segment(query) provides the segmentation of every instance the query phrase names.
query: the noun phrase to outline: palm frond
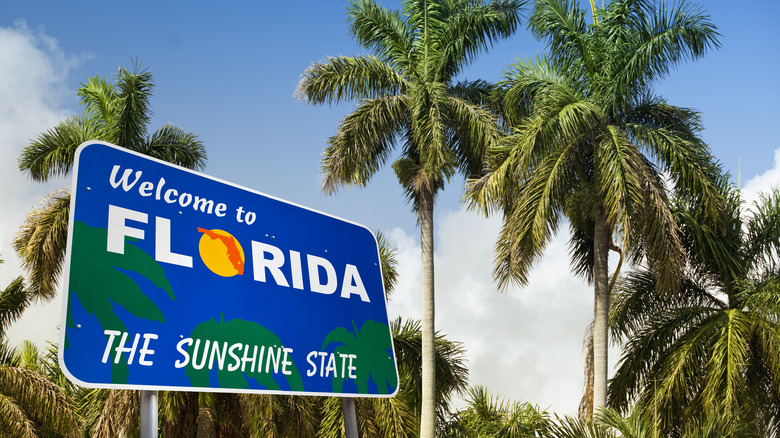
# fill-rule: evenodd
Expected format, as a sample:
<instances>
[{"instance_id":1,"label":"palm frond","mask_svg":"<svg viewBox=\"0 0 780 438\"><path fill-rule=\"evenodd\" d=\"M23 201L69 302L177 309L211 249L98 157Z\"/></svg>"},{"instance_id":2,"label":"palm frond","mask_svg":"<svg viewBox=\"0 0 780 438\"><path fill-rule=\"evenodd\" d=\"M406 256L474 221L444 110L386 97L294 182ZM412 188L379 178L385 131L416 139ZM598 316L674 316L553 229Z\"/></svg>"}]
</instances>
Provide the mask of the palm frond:
<instances>
[{"instance_id":1,"label":"palm frond","mask_svg":"<svg viewBox=\"0 0 780 438\"><path fill-rule=\"evenodd\" d=\"M552 93L560 89L568 88L571 82L569 77L559 74L556 68L547 58L541 56L534 60L517 60L505 71L501 80L497 85L499 92L495 95L494 99L498 100L503 113L516 126L520 124L523 118L529 116L535 108L535 103L538 95Z\"/></svg>"},{"instance_id":2,"label":"palm frond","mask_svg":"<svg viewBox=\"0 0 780 438\"><path fill-rule=\"evenodd\" d=\"M551 56L555 63L566 69L589 71L593 73L595 66L590 54L592 44L589 40L585 18L585 11L579 8L577 2L566 0L544 0L535 2L535 7L529 20L529 28L535 37L546 42L550 51Z\"/></svg>"},{"instance_id":3,"label":"palm frond","mask_svg":"<svg viewBox=\"0 0 780 438\"><path fill-rule=\"evenodd\" d=\"M25 415L37 424L43 429L58 433L64 436L77 436L79 428L72 402L57 385L47 379L42 375L35 371L20 367L0 366L0 393L13 400L18 407L24 411Z\"/></svg>"},{"instance_id":4,"label":"palm frond","mask_svg":"<svg viewBox=\"0 0 780 438\"><path fill-rule=\"evenodd\" d=\"M4 395L0 392L0 432L7 436L12 436L22 438L39 438L40 434L33 421L16 402L13 398Z\"/></svg>"},{"instance_id":5,"label":"palm frond","mask_svg":"<svg viewBox=\"0 0 780 438\"><path fill-rule=\"evenodd\" d=\"M515 32L520 23L520 15L526 0L495 0L486 5L475 2L463 2L448 11L449 18L443 24L442 28L437 30L434 37L434 44L444 49L437 53L438 72L436 76L442 78L447 78L456 76L464 66L468 65L481 53L487 50L500 39L508 38Z\"/></svg>"},{"instance_id":6,"label":"palm frond","mask_svg":"<svg viewBox=\"0 0 780 438\"><path fill-rule=\"evenodd\" d=\"M31 297L24 285L24 281L23 277L16 277L0 294L0 339L3 339L6 329L23 314L31 302Z\"/></svg>"},{"instance_id":7,"label":"palm frond","mask_svg":"<svg viewBox=\"0 0 780 438\"><path fill-rule=\"evenodd\" d=\"M422 400L421 373L422 335L419 321L413 320L403 321L399 318L391 322L391 328L399 373L402 377L401 387L407 389L397 396L404 398L407 405L415 408L418 415ZM462 393L466 390L468 375L468 370L463 361L464 350L461 343L448 340L441 334L436 335L436 389L437 410L439 417L449 410L449 404L453 397Z\"/></svg>"},{"instance_id":8,"label":"palm frond","mask_svg":"<svg viewBox=\"0 0 780 438\"><path fill-rule=\"evenodd\" d=\"M376 57L371 56L357 57L342 57L329 57L326 61L312 64L303 74L295 93L298 99L307 101L312 104L331 104L358 99L377 99L387 96L398 95L405 92L409 87L408 80L403 77L391 66Z\"/></svg>"},{"instance_id":9,"label":"palm frond","mask_svg":"<svg viewBox=\"0 0 780 438\"><path fill-rule=\"evenodd\" d=\"M50 178L68 175L72 168L77 147L84 142L92 139L103 138L105 131L104 126L85 116L79 117L73 116L64 120L54 127L46 131L24 148L18 160L18 166L21 171L27 173L34 181L46 181Z\"/></svg>"},{"instance_id":10,"label":"palm frond","mask_svg":"<svg viewBox=\"0 0 780 438\"><path fill-rule=\"evenodd\" d=\"M35 299L43 301L51 300L56 295L56 285L59 279L66 250L67 232L70 204L70 193L66 190L60 190L49 194L38 206L29 213L13 242L13 246L21 260L23 266L28 272L28 290Z\"/></svg>"},{"instance_id":11,"label":"palm frond","mask_svg":"<svg viewBox=\"0 0 780 438\"><path fill-rule=\"evenodd\" d=\"M383 279L383 283L385 290L386 300L389 301L398 280L398 274L397 267L398 263L397 258L397 249L381 230L376 233L376 239L378 245Z\"/></svg>"},{"instance_id":12,"label":"palm frond","mask_svg":"<svg viewBox=\"0 0 780 438\"><path fill-rule=\"evenodd\" d=\"M485 107L489 107L492 103L491 95L494 89L494 85L486 81L477 79L479 80L466 81L466 80L457 82L449 87L449 92L452 97L461 99L471 104Z\"/></svg>"},{"instance_id":13,"label":"palm frond","mask_svg":"<svg viewBox=\"0 0 780 438\"><path fill-rule=\"evenodd\" d=\"M132 71L121 66L116 76L116 87L118 111L114 121L117 143L121 146L135 149L142 143L147 134L147 127L151 117L151 111L149 103L154 85L151 72L147 69L141 69L141 64L134 66Z\"/></svg>"},{"instance_id":14,"label":"palm frond","mask_svg":"<svg viewBox=\"0 0 780 438\"><path fill-rule=\"evenodd\" d=\"M651 83L665 77L671 69L686 60L694 60L700 58L710 49L719 47L719 34L705 12L695 4L684 2L671 4L661 3L646 14L637 15L629 19L633 31L621 40L622 56L627 57L621 64L622 70L615 72L615 90L641 90Z\"/></svg>"},{"instance_id":15,"label":"palm frond","mask_svg":"<svg viewBox=\"0 0 780 438\"><path fill-rule=\"evenodd\" d=\"M760 193L758 199L749 210L746 221L747 234L746 239L746 255L751 267L758 271L774 271L778 266L780 254L780 225L777 220L780 214L780 189L774 187L769 193Z\"/></svg>"},{"instance_id":16,"label":"palm frond","mask_svg":"<svg viewBox=\"0 0 780 438\"><path fill-rule=\"evenodd\" d=\"M461 172L468 176L478 176L483 169L484 161L484 156L488 148L498 142L502 135L498 128L496 117L493 113L481 107L451 96L448 100L449 117L454 133L452 143L457 155L457 159Z\"/></svg>"},{"instance_id":17,"label":"palm frond","mask_svg":"<svg viewBox=\"0 0 780 438\"><path fill-rule=\"evenodd\" d=\"M388 10L382 7L372 0L353 0L348 8L348 20L350 33L363 47L376 53L383 62L396 68L400 71L407 71L412 63L411 57L413 52L410 43L413 37L412 32L397 10Z\"/></svg>"},{"instance_id":18,"label":"palm frond","mask_svg":"<svg viewBox=\"0 0 780 438\"><path fill-rule=\"evenodd\" d=\"M137 151L149 156L190 169L201 170L205 168L207 156L204 146L196 134L190 132L186 132L181 128L177 126L166 124L147 138L145 142L139 145Z\"/></svg>"},{"instance_id":19,"label":"palm frond","mask_svg":"<svg viewBox=\"0 0 780 438\"><path fill-rule=\"evenodd\" d=\"M324 154L322 162L323 180L323 190L328 193L333 193L339 185L366 185L371 177L385 161L393 145L393 141L400 132L407 116L405 99L397 95L383 98L365 101L356 111L349 115L340 123L337 133L329 139L329 145Z\"/></svg>"},{"instance_id":20,"label":"palm frond","mask_svg":"<svg viewBox=\"0 0 780 438\"><path fill-rule=\"evenodd\" d=\"M90 433L94 438L111 438L117 436L136 436L140 427L140 409L139 392L130 390L112 390L108 395L103 405L98 418L93 428Z\"/></svg>"},{"instance_id":21,"label":"palm frond","mask_svg":"<svg viewBox=\"0 0 780 438\"><path fill-rule=\"evenodd\" d=\"M108 131L115 127L116 118L119 114L119 99L115 87L104 78L99 76L94 76L89 78L87 82L81 85L76 93L81 99L81 103L85 108L85 116L88 120L92 120L106 127L106 140L115 138L117 133Z\"/></svg>"}]
</instances>

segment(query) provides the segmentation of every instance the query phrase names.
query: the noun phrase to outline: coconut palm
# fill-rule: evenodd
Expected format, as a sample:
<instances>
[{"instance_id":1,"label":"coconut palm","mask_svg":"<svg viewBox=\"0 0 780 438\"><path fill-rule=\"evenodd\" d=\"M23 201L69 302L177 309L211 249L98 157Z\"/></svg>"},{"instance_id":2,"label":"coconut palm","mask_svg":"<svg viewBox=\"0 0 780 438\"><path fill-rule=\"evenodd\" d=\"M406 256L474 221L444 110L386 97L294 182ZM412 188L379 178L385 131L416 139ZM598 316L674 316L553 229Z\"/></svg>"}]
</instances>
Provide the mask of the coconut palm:
<instances>
[{"instance_id":1,"label":"coconut palm","mask_svg":"<svg viewBox=\"0 0 780 438\"><path fill-rule=\"evenodd\" d=\"M729 220L726 235L715 233L709 228L697 203L678 202L675 209L675 217L683 231L683 241L688 255L688 264L677 291L663 295L654 293L660 277L653 267L632 271L620 285L612 310L611 321L613 332L625 343L616 374L610 385L610 404L622 410L635 403L668 433L678 433L686 427L688 421L717 413L722 423L740 425L753 435L774 436L780 432L780 226L777 221L780 210L780 189L775 189L759 199L747 213L741 212L739 196L735 191L730 195Z\"/></svg>"},{"instance_id":2,"label":"coconut palm","mask_svg":"<svg viewBox=\"0 0 780 438\"><path fill-rule=\"evenodd\" d=\"M418 217L421 233L422 259L422 296L424 401L423 405L422 436L432 437L435 429L434 364L433 206L437 194L458 169L469 175L480 171L482 150L499 135L493 115L475 103L486 97L486 84L482 82L454 82L458 73L497 40L511 35L517 27L522 0L493 0L486 4L475 0L404 0L401 11L384 9L372 0L353 0L348 8L349 32L373 55L352 57L342 56L315 63L304 72L297 94L311 104L359 101L357 108L340 122L335 135L329 139L322 165L324 175L323 190L331 194L341 185L366 185L371 177L388 159L395 146L400 145L401 155L392 165Z\"/></svg>"},{"instance_id":3,"label":"coconut palm","mask_svg":"<svg viewBox=\"0 0 780 438\"><path fill-rule=\"evenodd\" d=\"M35 438L45 436L78 436L79 430L72 401L61 388L49 380L42 374L41 361L36 347L28 342L21 348L14 348L8 345L5 336L5 332L8 326L20 317L31 301L31 294L25 289L23 280L20 276L0 293L0 435L29 438Z\"/></svg>"},{"instance_id":4,"label":"coconut palm","mask_svg":"<svg viewBox=\"0 0 780 438\"><path fill-rule=\"evenodd\" d=\"M201 169L205 166L206 154L203 145L196 135L168 123L150 135L147 128L151 118L150 100L154 84L151 72L136 65L132 71L120 67L113 84L98 76L92 77L77 90L85 111L80 115L68 118L40 135L23 150L18 160L20 170L36 181L46 181L51 178L65 176L70 172L74 164L75 151L80 144L89 140L101 140L116 144L146 155L192 169ZM49 300L54 296L66 249L70 194L67 189L51 193L28 216L13 244L27 272L30 290L38 299Z\"/></svg>"},{"instance_id":5,"label":"coconut palm","mask_svg":"<svg viewBox=\"0 0 780 438\"><path fill-rule=\"evenodd\" d=\"M536 37L547 42L549 55L514 63L506 73L497 96L508 120L515 123L514 133L488 154L492 169L485 177L472 181L467 198L471 206L482 208L483 212L504 211L504 221L496 246L495 278L503 289L512 283L527 284L528 273L566 217L571 229L572 270L594 286L594 407L598 409L606 403L609 290L608 253L611 248L635 263L644 256L659 272L662 289L673 286L685 260L679 234L668 205L665 177L676 191L701 200L700 206L713 222L717 222L721 201L712 178L718 171L698 133L701 127L696 111L671 105L652 93L652 85L682 61L702 57L710 47L718 46L716 30L704 13L684 1L671 6L647 0L614 0L604 8L593 7L593 24L586 23L586 12L573 0L537 0L528 24Z\"/></svg>"}]
</instances>

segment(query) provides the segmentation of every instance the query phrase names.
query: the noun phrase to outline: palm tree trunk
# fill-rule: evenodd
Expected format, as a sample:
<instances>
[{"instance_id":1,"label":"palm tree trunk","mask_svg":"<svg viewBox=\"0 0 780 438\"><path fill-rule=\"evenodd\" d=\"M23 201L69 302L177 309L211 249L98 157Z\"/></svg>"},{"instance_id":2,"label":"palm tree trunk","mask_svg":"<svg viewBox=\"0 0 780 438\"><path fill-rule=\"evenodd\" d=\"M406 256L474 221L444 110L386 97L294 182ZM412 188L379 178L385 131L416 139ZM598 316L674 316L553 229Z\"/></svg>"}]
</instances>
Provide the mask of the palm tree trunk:
<instances>
[{"instance_id":1,"label":"palm tree trunk","mask_svg":"<svg viewBox=\"0 0 780 438\"><path fill-rule=\"evenodd\" d=\"M436 415L435 410L436 405L435 394L435 329L434 325L435 311L434 282L434 235L433 216L434 204L433 193L427 189L422 189L420 195L420 202L418 214L421 232L421 296L422 352L422 398L420 432L421 438L433 438L435 434Z\"/></svg>"},{"instance_id":2,"label":"palm tree trunk","mask_svg":"<svg viewBox=\"0 0 780 438\"><path fill-rule=\"evenodd\" d=\"M608 258L610 239L610 232L603 206L598 206L595 216L594 239L594 308L593 341L594 355L593 359L594 379L593 411L596 411L606 405L607 397L608 357L608 317L609 313Z\"/></svg>"}]
</instances>

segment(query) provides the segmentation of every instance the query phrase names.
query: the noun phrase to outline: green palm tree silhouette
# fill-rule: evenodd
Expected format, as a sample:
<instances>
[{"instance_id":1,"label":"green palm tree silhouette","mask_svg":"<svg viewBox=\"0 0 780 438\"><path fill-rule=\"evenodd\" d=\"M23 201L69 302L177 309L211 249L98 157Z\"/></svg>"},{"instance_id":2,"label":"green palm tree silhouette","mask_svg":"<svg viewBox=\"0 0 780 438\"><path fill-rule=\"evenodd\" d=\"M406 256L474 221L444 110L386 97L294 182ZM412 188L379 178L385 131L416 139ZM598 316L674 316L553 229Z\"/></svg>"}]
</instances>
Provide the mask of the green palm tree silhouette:
<instances>
[{"instance_id":1,"label":"green palm tree silhouette","mask_svg":"<svg viewBox=\"0 0 780 438\"><path fill-rule=\"evenodd\" d=\"M353 356L351 362L356 369L354 379L360 393L368 393L368 382L370 378L376 384L378 393L385 394L393 392L398 386L398 377L392 355L392 340L389 334L389 327L385 324L368 319L359 330L353 323L354 333L343 327L339 327L327 334L322 346L323 352L330 344L339 344L332 353L338 357L348 361L350 356ZM342 392L344 381L351 378L348 367L339 367L333 378L333 390L338 393ZM341 365L341 359L337 362ZM366 372L360 370L371 370Z\"/></svg>"},{"instance_id":2,"label":"green palm tree silhouette","mask_svg":"<svg viewBox=\"0 0 780 438\"><path fill-rule=\"evenodd\" d=\"M210 387L209 378L214 367L219 368L216 370L220 388L249 389L249 378L254 379L266 389L279 390L279 383L275 380L274 375L283 375L292 391L303 391L302 377L294 363L285 369L291 374L284 374L280 365L281 360L276 355L269 359L269 354L283 355L283 342L274 333L257 323L240 319L233 319L226 322L222 316L220 323L213 319L202 323L195 327L190 336L195 340L201 340L199 358L194 355L196 348L195 342L189 346L188 353L192 359L188 364L185 371L193 387ZM246 348L257 346L266 348L259 354L249 353L256 357L255 362L240 369L230 370L230 359L226 358L222 367L209 365L215 343L219 351L225 344L232 345L239 339ZM209 357L203 358L204 350ZM194 365L204 364L199 369ZM239 354L243 356L243 351Z\"/></svg>"},{"instance_id":3,"label":"green palm tree silhouette","mask_svg":"<svg viewBox=\"0 0 780 438\"><path fill-rule=\"evenodd\" d=\"M81 305L89 315L94 315L103 330L127 331L126 327L114 310L114 305L120 305L134 316L152 321L164 322L165 318L161 310L150 298L146 296L137 282L125 272L134 272L150 280L155 286L164 290L170 298L174 300L174 293L161 265L139 248L129 243L138 240L131 238L126 239L124 254L106 252L107 230L89 226L82 222L74 221L73 242L68 289L70 295L68 300L67 327L75 329L76 323L72 316L73 296L77 297ZM112 383L127 383L128 367L126 361L120 359L117 363L112 363ZM67 330L64 348L69 348Z\"/></svg>"}]
</instances>

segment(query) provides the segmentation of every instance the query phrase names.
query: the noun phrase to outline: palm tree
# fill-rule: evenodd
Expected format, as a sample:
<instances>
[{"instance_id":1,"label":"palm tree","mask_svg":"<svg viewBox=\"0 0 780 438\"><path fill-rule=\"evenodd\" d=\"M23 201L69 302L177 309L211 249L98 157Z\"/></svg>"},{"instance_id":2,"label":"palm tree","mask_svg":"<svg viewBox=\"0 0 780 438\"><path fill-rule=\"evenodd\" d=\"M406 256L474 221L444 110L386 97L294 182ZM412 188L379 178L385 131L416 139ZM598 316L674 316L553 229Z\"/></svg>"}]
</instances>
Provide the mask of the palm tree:
<instances>
[{"instance_id":1,"label":"palm tree","mask_svg":"<svg viewBox=\"0 0 780 438\"><path fill-rule=\"evenodd\" d=\"M547 413L528 403L502 401L495 397L485 387L477 386L469 389L469 396L466 400L466 408L454 414L452 419L448 423L442 436L448 438L519 438L543 436L547 436L551 423Z\"/></svg>"},{"instance_id":2,"label":"palm tree","mask_svg":"<svg viewBox=\"0 0 780 438\"><path fill-rule=\"evenodd\" d=\"M303 75L297 94L311 104L336 103L344 101L359 101L358 107L341 121L334 136L330 138L323 158L324 191L331 194L341 185L366 185L371 177L387 160L396 143L401 143L401 156L392 165L418 217L421 233L422 258L423 386L422 437L432 437L435 429L435 352L433 254L433 206L437 194L458 169L468 175L478 173L482 164L482 150L499 136L494 116L476 103L486 98L487 85L482 81L454 83L458 73L498 39L510 36L517 28L522 0L494 0L486 4L475 0L404 0L402 11L386 10L371 0L353 0L348 8L349 31L372 56L337 57L313 64Z\"/></svg>"},{"instance_id":3,"label":"palm tree","mask_svg":"<svg viewBox=\"0 0 780 438\"><path fill-rule=\"evenodd\" d=\"M485 177L472 181L467 198L471 206L481 208L484 213L503 209L504 223L497 242L494 277L503 289L513 282L526 285L529 271L566 217L571 229L572 270L594 285L594 408L605 405L607 389L607 320L609 305L608 253L611 248L634 263L644 257L659 270L660 288L672 287L685 261L677 227L668 206L665 179L668 175L675 191L701 199L700 204L712 222L716 222L722 202L712 180L718 171L698 133L701 128L697 112L670 105L652 93L652 85L683 60L700 58L711 46L718 46L717 33L706 15L690 4L656 5L652 0L615 0L603 8L593 7L593 24L586 24L585 12L572 0L538 0L528 24L536 37L547 42L550 53L533 61L517 61L506 73L497 96L508 120L516 125L512 135L489 153L492 170Z\"/></svg>"},{"instance_id":4,"label":"palm tree","mask_svg":"<svg viewBox=\"0 0 780 438\"><path fill-rule=\"evenodd\" d=\"M179 127L168 124L148 135L148 125L151 118L150 100L154 84L152 74L138 65L130 71L120 66L113 85L99 75L91 78L77 90L85 111L79 116L72 116L43 133L23 150L18 161L20 170L36 181L47 181L50 177L65 176L72 170L76 149L82 143L89 140L107 141L147 155L185 167L199 170L205 166L206 154L202 143L195 134L186 132ZM67 189L54 192L45 198L28 216L13 244L24 266L29 272L29 288L39 299L50 300L55 294L55 287L60 275L66 249L70 194Z\"/></svg>"},{"instance_id":5,"label":"palm tree","mask_svg":"<svg viewBox=\"0 0 780 438\"><path fill-rule=\"evenodd\" d=\"M554 423L545 436L554 438L656 438L668 435L661 435L654 427L652 422L648 422L639 409L635 409L626 417L621 416L619 412L608 408L599 410L593 418L580 418L568 417L560 418ZM693 421L679 436L683 438L736 438L747 437L755 435L745 435L739 425L725 424L715 417L710 417L704 421Z\"/></svg>"},{"instance_id":6,"label":"palm tree","mask_svg":"<svg viewBox=\"0 0 780 438\"><path fill-rule=\"evenodd\" d=\"M8 326L20 317L32 300L32 296L24 287L23 280L20 276L0 293L0 435L30 438L37 438L43 436L78 436L79 430L72 401L63 390L41 373L40 360L37 349L27 342L22 349L13 348L6 343L5 332Z\"/></svg>"},{"instance_id":7,"label":"palm tree","mask_svg":"<svg viewBox=\"0 0 780 438\"><path fill-rule=\"evenodd\" d=\"M716 412L723 424L743 425L750 433L772 437L780 432L780 262L780 225L776 222L780 211L780 189L775 189L759 199L747 214L741 214L739 193L731 192L726 235L719 235L707 227L698 203L680 202L676 205L675 216L683 232L683 241L688 255L688 264L678 290L661 296L653 292L660 278L653 268L631 271L620 286L611 313L612 331L625 343L616 374L610 385L610 404L623 410L632 402L643 409L647 418L657 423L668 433L678 433L692 420L701 419Z\"/></svg>"}]
</instances>

